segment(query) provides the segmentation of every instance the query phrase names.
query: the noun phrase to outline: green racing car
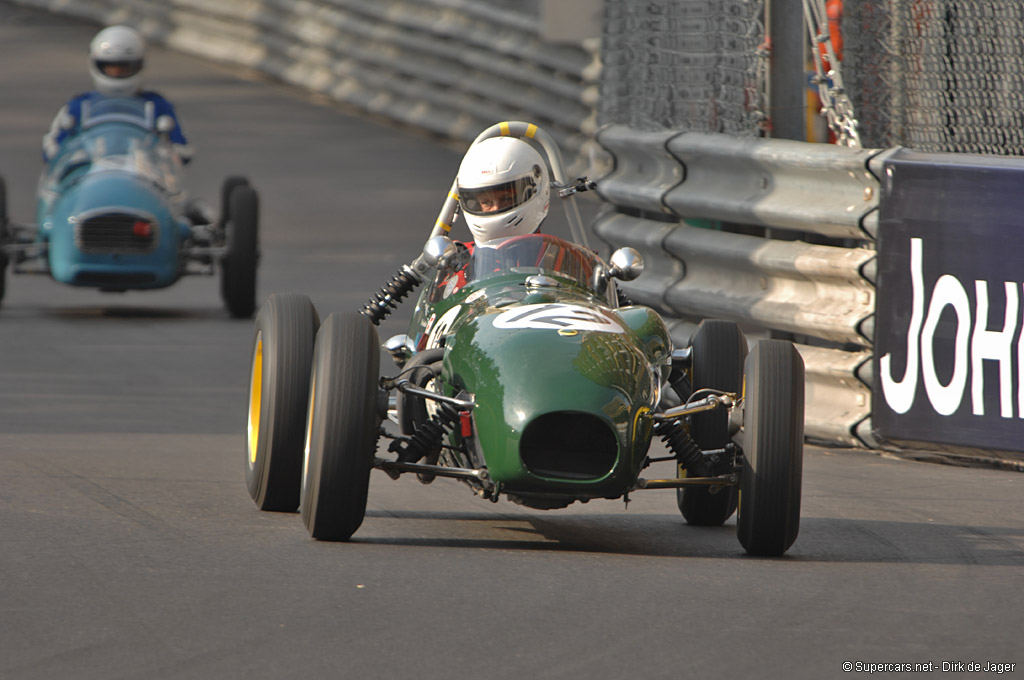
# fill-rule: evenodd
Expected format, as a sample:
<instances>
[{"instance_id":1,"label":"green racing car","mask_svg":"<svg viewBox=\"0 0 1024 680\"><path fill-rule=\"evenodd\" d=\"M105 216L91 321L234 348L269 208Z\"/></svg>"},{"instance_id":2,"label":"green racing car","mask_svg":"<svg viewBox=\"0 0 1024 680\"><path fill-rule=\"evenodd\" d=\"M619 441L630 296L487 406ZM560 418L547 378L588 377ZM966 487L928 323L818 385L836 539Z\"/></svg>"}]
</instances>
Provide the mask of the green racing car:
<instances>
[{"instance_id":1,"label":"green racing car","mask_svg":"<svg viewBox=\"0 0 1024 680\"><path fill-rule=\"evenodd\" d=\"M323 323L308 297L296 294L273 294L258 313L253 336L245 467L249 493L261 510L300 512L306 527L316 540L347 541L361 525L365 515L370 474L375 468L394 478L413 473L425 484L440 476L460 479L475 493L494 502L504 498L534 509L556 509L593 499L619 499L644 490L675 489L683 518L691 525L723 525L735 512L739 542L750 555L782 556L797 538L801 499L805 368L792 342L762 339L751 347L735 322L703 320L685 347L675 347L664 321L653 309L629 303L616 284L640 276L644 264L636 250L621 247L605 261L586 246L572 194L594 186L585 180L567 182L556 144L533 124L513 122L488 127L473 144L498 135L528 136L544 150L578 244L546 233L522 235L466 250L444 235L459 205L454 187L420 256L399 271L363 309L329 315ZM418 286L423 286L407 331L382 345L396 365L383 371L377 325ZM678 473L665 480L641 476L652 463L672 460ZM660 458L651 451L656 437L664 443Z\"/></svg>"}]
</instances>

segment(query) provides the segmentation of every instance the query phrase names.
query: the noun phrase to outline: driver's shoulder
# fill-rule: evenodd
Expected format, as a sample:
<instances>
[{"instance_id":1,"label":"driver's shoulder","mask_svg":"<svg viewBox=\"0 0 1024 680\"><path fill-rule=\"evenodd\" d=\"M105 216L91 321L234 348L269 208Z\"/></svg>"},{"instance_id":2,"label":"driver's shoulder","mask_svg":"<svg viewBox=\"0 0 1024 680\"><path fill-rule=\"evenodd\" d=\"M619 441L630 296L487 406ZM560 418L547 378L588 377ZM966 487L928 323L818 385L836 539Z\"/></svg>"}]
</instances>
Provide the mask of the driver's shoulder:
<instances>
[{"instance_id":1,"label":"driver's shoulder","mask_svg":"<svg viewBox=\"0 0 1024 680\"><path fill-rule=\"evenodd\" d=\"M166 99L163 95L156 91L150 90L143 90L138 92L136 96L158 105L170 107L171 105L170 101Z\"/></svg>"},{"instance_id":2,"label":"driver's shoulder","mask_svg":"<svg viewBox=\"0 0 1024 680\"><path fill-rule=\"evenodd\" d=\"M65 108L69 111L80 109L82 103L86 101L92 101L102 95L95 91L86 91L74 94L65 104Z\"/></svg>"}]
</instances>

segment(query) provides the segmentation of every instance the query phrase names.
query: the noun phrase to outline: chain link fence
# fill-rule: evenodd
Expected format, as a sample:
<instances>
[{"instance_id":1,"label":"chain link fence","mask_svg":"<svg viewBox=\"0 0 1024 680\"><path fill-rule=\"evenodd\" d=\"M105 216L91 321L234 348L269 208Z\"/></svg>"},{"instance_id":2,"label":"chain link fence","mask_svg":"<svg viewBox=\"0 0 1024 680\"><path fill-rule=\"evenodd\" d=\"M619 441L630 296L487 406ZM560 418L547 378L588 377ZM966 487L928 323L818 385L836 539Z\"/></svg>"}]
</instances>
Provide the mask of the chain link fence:
<instances>
[{"instance_id":1,"label":"chain link fence","mask_svg":"<svg viewBox=\"0 0 1024 680\"><path fill-rule=\"evenodd\" d=\"M870 149L904 146L922 151L1024 156L1024 2L1005 0L843 0L842 30L845 47L841 69L859 126L862 145ZM643 131L673 130L724 133L740 137L760 135L764 121L767 61L764 46L764 0L605 0L598 125L619 124Z\"/></svg>"},{"instance_id":2,"label":"chain link fence","mask_svg":"<svg viewBox=\"0 0 1024 680\"><path fill-rule=\"evenodd\" d=\"M763 80L767 63L760 50L764 35L762 0L655 0L640 2L633 0L605 0L598 125L619 124L646 131L664 130L718 132L739 136L758 136L765 109Z\"/></svg>"},{"instance_id":3,"label":"chain link fence","mask_svg":"<svg viewBox=\"0 0 1024 680\"><path fill-rule=\"evenodd\" d=\"M843 26L846 51L842 67L859 121L863 145L870 147L904 146L923 151L1024 156L1024 3L1007 0L845 0Z\"/></svg>"}]
</instances>

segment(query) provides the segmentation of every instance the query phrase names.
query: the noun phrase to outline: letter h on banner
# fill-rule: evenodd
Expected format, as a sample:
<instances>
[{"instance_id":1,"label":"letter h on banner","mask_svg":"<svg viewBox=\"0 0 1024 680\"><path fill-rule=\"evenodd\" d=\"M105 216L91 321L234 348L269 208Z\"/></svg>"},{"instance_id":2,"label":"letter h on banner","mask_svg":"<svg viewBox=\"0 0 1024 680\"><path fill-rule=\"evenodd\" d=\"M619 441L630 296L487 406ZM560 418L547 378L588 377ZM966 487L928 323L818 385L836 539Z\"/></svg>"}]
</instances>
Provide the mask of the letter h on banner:
<instances>
[{"instance_id":1,"label":"letter h on banner","mask_svg":"<svg viewBox=\"0 0 1024 680\"><path fill-rule=\"evenodd\" d=\"M987 282L975 280L976 298L976 323L971 343L972 397L972 412L976 415L984 415L984 377L982 361L986 359L999 361L1000 401L1000 415L1005 418L1013 418L1012 391L1012 345L1017 326L1018 310L1018 299L1016 283L1005 282L1006 305L1003 331L991 331L986 329L988 317L988 291ZM1024 344L1018 343L1018 371L1021 371L1021 357L1024 352ZM1024 395L1020 395L1021 403L1018 407L1018 414L1024 414Z\"/></svg>"}]
</instances>

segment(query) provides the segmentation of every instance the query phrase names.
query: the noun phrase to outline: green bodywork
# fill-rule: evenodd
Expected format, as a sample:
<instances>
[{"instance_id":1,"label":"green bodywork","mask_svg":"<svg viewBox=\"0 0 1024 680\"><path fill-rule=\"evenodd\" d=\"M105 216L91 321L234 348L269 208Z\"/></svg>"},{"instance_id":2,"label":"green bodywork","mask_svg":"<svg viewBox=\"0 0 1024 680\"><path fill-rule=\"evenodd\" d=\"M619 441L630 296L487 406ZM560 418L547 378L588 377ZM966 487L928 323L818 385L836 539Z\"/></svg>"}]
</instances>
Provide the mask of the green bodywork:
<instances>
[{"instance_id":1,"label":"green bodywork","mask_svg":"<svg viewBox=\"0 0 1024 680\"><path fill-rule=\"evenodd\" d=\"M605 263L588 251L555 238L540 235L521 238L547 249L568 249L577 266L564 266L564 256L531 266L508 268L488 260L486 272L468 276L464 285L456 288L450 271L441 271L419 299L409 334L419 350L442 345L445 349L440 390L448 395L473 399L472 432L465 440L460 427L451 435L450 443L463 459L455 462L466 467L486 467L490 478L508 493L545 494L580 499L620 496L634 485L649 448L653 425L651 413L659 398L659 388L672 351L670 335L660 316L649 308L634 306L616 308ZM590 414L612 431L618 448L608 469L582 479L548 475L529 470L520 457L520 444L525 430L537 417L555 413ZM479 260L479 247L472 258Z\"/></svg>"}]
</instances>

